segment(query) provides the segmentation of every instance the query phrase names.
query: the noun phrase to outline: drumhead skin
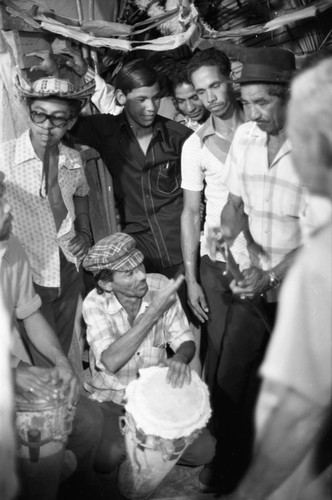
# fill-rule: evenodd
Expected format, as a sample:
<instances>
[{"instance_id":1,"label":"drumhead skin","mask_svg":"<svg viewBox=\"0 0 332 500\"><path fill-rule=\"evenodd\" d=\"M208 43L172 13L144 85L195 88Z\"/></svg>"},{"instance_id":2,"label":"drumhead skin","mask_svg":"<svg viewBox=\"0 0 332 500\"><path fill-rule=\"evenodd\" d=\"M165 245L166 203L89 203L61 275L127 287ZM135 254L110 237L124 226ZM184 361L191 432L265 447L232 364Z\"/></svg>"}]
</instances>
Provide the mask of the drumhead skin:
<instances>
[{"instance_id":1,"label":"drumhead skin","mask_svg":"<svg viewBox=\"0 0 332 500\"><path fill-rule=\"evenodd\" d=\"M139 370L140 377L127 385L125 400L126 400L125 409L132 415L137 427L146 434L159 436L165 439L173 439L188 436L194 431L205 427L211 415L211 411L208 388L196 373L192 371L190 384L184 384L182 388L174 388L166 382L168 367L160 367L156 366Z\"/></svg>"}]
</instances>

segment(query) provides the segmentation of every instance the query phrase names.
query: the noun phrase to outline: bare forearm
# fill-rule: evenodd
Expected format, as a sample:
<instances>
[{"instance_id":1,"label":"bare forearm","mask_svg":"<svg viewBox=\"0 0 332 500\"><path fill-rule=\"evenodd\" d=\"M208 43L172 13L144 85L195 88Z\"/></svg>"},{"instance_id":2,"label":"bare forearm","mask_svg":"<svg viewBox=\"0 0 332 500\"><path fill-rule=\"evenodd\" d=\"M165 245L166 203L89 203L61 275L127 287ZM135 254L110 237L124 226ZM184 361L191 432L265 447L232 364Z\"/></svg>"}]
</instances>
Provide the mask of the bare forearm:
<instances>
[{"instance_id":1,"label":"bare forearm","mask_svg":"<svg viewBox=\"0 0 332 500\"><path fill-rule=\"evenodd\" d=\"M195 343L192 341L184 341L177 350L173 357L177 358L181 358L181 360L188 365L193 358L195 354L196 346L195 348Z\"/></svg>"},{"instance_id":2,"label":"bare forearm","mask_svg":"<svg viewBox=\"0 0 332 500\"><path fill-rule=\"evenodd\" d=\"M75 215L76 217L75 222L75 226L76 230L85 233L91 237L91 231L89 211L89 201L88 196L74 196L73 198L75 210Z\"/></svg>"},{"instance_id":3,"label":"bare forearm","mask_svg":"<svg viewBox=\"0 0 332 500\"><path fill-rule=\"evenodd\" d=\"M284 279L285 275L286 275L288 270L292 264L294 260L299 249L296 249L291 252L287 254L281 262L272 269L273 272L277 275L280 280Z\"/></svg>"},{"instance_id":4,"label":"bare forearm","mask_svg":"<svg viewBox=\"0 0 332 500\"><path fill-rule=\"evenodd\" d=\"M234 495L236 499L257 500L265 500L286 480L303 460L314 441L323 418L322 409L315 408L313 404L294 391L288 389L284 394L277 408L271 411L258 435L252 464L247 474Z\"/></svg>"},{"instance_id":5,"label":"bare forearm","mask_svg":"<svg viewBox=\"0 0 332 500\"><path fill-rule=\"evenodd\" d=\"M151 328L157 321L171 306L175 301L177 291L184 279L183 275L179 275L175 280L172 280L155 295L150 305L146 311L141 317L138 323L134 325L131 329L126 332L117 340L110 345L101 355L101 361L108 370L114 373L127 363L134 354L144 339L148 334Z\"/></svg>"},{"instance_id":6,"label":"bare forearm","mask_svg":"<svg viewBox=\"0 0 332 500\"><path fill-rule=\"evenodd\" d=\"M148 334L151 328L158 319L158 317L147 311L142 317L139 323L134 326L122 336L108 347L101 355L101 360L107 370L113 373L115 373L125 365L133 356L144 339Z\"/></svg>"},{"instance_id":7,"label":"bare forearm","mask_svg":"<svg viewBox=\"0 0 332 500\"><path fill-rule=\"evenodd\" d=\"M23 321L27 332L28 337L31 342L38 350L43 355L56 366L60 364L65 365L69 365L69 363L53 330L40 311L37 311Z\"/></svg>"},{"instance_id":8,"label":"bare forearm","mask_svg":"<svg viewBox=\"0 0 332 500\"><path fill-rule=\"evenodd\" d=\"M223 236L225 240L235 240L238 235L243 231L248 230L248 220L247 216L244 211L244 207L242 199L230 193L227 201L221 213L220 218L220 224Z\"/></svg>"},{"instance_id":9,"label":"bare forearm","mask_svg":"<svg viewBox=\"0 0 332 500\"><path fill-rule=\"evenodd\" d=\"M197 281L197 263L200 233L200 217L199 210L195 212L184 210L181 217L181 237L182 251L184 262L186 281Z\"/></svg>"}]
</instances>

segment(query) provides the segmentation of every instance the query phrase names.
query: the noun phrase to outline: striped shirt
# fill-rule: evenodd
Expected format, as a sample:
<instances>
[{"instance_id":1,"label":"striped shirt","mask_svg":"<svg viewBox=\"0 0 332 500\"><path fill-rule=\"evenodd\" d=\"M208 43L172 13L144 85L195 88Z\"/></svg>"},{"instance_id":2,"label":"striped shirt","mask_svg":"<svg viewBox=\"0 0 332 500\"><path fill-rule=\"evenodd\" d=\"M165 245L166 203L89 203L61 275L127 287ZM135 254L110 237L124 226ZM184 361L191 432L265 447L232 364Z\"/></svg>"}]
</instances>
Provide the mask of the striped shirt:
<instances>
[{"instance_id":1,"label":"striped shirt","mask_svg":"<svg viewBox=\"0 0 332 500\"><path fill-rule=\"evenodd\" d=\"M94 289L85 299L83 305L83 314L87 327L87 338L90 348L90 372L84 384L87 391L91 394L91 398L100 402L111 400L119 404L123 403L124 391L129 382L137 378L139 369L157 365L166 360L166 346L169 345L175 353L182 343L188 341L195 341L190 329L186 317L182 309L179 299L167 310L151 328L149 332L135 353L127 363L115 373L111 373L106 369L101 360L101 355L110 345L128 332L132 327L129 322L127 313L112 292L99 294ZM168 279L158 274L147 274L148 291L142 300L140 309L135 319L134 324L138 323L159 290L167 285Z\"/></svg>"},{"instance_id":2,"label":"striped shirt","mask_svg":"<svg viewBox=\"0 0 332 500\"><path fill-rule=\"evenodd\" d=\"M243 199L245 212L248 214L250 231L255 241L263 248L265 255L261 265L264 270L272 268L281 262L287 254L302 244L302 234L300 222L300 218L304 213L306 205L306 194L291 160L290 146L287 141L283 144L270 166L268 165L267 142L267 134L259 129L256 123L248 122L239 127L234 137L226 163L226 167L228 171L227 184L231 193Z\"/></svg>"},{"instance_id":3,"label":"striped shirt","mask_svg":"<svg viewBox=\"0 0 332 500\"><path fill-rule=\"evenodd\" d=\"M182 149L181 165L182 173L182 189L190 191L202 191L204 188L204 194L206 201L206 218L204 224L204 232L201 238L200 254L201 256L207 255L212 258L208 242L210 230L214 228L219 228L220 224L220 215L223 208L227 201L229 192L225 182L227 170L225 168L225 163L231 144L230 140L216 131L213 116L211 115L197 132L190 136L185 142ZM249 256L246 247L246 242L242 233L234 243L232 251L236 260L240 265L241 269L249 266ZM237 127L244 122L241 110L236 108L235 117L235 126ZM217 251L216 260L224 262L225 260L221 253Z\"/></svg>"}]
</instances>

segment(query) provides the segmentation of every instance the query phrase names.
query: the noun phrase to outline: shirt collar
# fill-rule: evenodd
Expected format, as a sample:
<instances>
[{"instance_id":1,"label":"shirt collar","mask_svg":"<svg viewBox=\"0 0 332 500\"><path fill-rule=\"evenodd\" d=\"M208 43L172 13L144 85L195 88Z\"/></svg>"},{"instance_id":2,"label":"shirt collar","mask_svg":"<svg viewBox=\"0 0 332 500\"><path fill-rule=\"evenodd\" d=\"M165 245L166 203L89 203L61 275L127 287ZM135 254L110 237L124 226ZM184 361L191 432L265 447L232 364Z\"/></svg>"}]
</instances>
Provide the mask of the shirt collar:
<instances>
[{"instance_id":1,"label":"shirt collar","mask_svg":"<svg viewBox=\"0 0 332 500\"><path fill-rule=\"evenodd\" d=\"M20 164L32 159L39 159L32 145L30 138L30 130L27 130L18 138L16 142L15 155L13 165L14 167L20 165Z\"/></svg>"},{"instance_id":2,"label":"shirt collar","mask_svg":"<svg viewBox=\"0 0 332 500\"><path fill-rule=\"evenodd\" d=\"M251 122L252 126L249 131L249 137L255 137L260 138L265 141L264 142L266 145L267 141L267 133L261 130L258 126L256 122ZM285 141L282 145L278 153L276 158L279 158L291 152L291 146L290 142L288 138L287 137Z\"/></svg>"},{"instance_id":3,"label":"shirt collar","mask_svg":"<svg viewBox=\"0 0 332 500\"><path fill-rule=\"evenodd\" d=\"M107 303L107 312L112 315L118 314L117 313L121 310L125 310L121 304L117 299L114 293L110 292L111 293L105 293L105 299ZM149 288L148 291L144 297L143 297L140 308L137 314L136 318L140 315L145 312L148 307L150 306L152 299L152 293Z\"/></svg>"},{"instance_id":4,"label":"shirt collar","mask_svg":"<svg viewBox=\"0 0 332 500\"><path fill-rule=\"evenodd\" d=\"M163 141L167 140L166 134L167 136L167 132L166 128L159 115L156 115L156 117L153 123L152 128L153 132L153 136L155 136L160 133ZM120 127L125 127L129 130L131 130L125 111L124 111L119 115Z\"/></svg>"},{"instance_id":5,"label":"shirt collar","mask_svg":"<svg viewBox=\"0 0 332 500\"><path fill-rule=\"evenodd\" d=\"M203 147L204 143L209 136L216 134L213 115L211 113L208 118L196 132L201 141L201 147ZM236 101L234 113L235 119L235 129L244 122L244 114L238 103Z\"/></svg>"},{"instance_id":6,"label":"shirt collar","mask_svg":"<svg viewBox=\"0 0 332 500\"><path fill-rule=\"evenodd\" d=\"M27 161L34 159L41 161L37 155L33 147L30 136L30 129L22 134L16 141L15 155L13 165L14 167L19 165ZM68 169L73 169L80 168L81 164L77 160L78 157L76 151L69 148L60 143L59 146L59 170L61 167L65 167Z\"/></svg>"}]
</instances>

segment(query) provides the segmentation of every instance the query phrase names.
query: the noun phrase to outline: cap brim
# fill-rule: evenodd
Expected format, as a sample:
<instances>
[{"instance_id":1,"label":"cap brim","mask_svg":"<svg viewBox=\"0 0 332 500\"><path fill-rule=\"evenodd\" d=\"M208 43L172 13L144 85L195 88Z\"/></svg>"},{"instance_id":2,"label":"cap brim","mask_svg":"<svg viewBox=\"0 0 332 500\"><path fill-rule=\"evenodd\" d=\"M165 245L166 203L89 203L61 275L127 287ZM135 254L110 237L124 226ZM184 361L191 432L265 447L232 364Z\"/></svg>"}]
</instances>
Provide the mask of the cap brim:
<instances>
[{"instance_id":1,"label":"cap brim","mask_svg":"<svg viewBox=\"0 0 332 500\"><path fill-rule=\"evenodd\" d=\"M233 82L241 84L242 83L272 83L279 84L277 83L285 84L289 83L290 79L285 79L267 78L247 77L246 78L242 78L234 79Z\"/></svg>"}]
</instances>

